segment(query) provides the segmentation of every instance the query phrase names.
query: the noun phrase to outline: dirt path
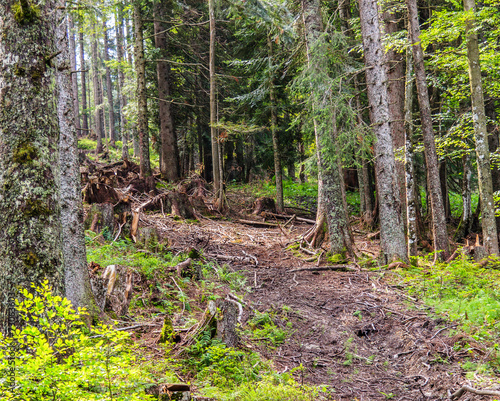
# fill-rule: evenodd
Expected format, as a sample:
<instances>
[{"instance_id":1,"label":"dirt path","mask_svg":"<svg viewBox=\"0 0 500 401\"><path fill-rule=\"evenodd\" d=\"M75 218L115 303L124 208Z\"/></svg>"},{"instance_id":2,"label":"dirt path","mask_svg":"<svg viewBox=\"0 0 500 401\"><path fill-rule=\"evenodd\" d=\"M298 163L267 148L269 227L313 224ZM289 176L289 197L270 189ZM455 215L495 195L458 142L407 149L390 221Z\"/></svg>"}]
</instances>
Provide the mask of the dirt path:
<instances>
[{"instance_id":1,"label":"dirt path","mask_svg":"<svg viewBox=\"0 0 500 401\"><path fill-rule=\"evenodd\" d=\"M441 319L435 320L428 317L428 309L381 279L379 273L360 270L352 272L327 271L317 272L305 271L289 272L293 269L316 266L296 257L286 249L286 244L308 228L304 225L287 230L272 228L257 228L224 221L205 220L200 224L187 225L182 223L160 227L174 247L203 247L205 253L241 257L249 256L257 258L259 264L237 261L219 260L246 275L252 288L247 298L258 311L281 310L286 306L288 318L293 326L293 333L287 341L273 350L262 346L260 351L273 361L280 372L301 366L305 368L295 376L306 383L329 385L332 400L439 400L448 398L447 390L455 391L464 384L470 384L459 365L471 353L454 351L453 344L466 341L459 336L450 337L447 327L453 325ZM487 400L492 398L467 394L461 400ZM361 248L367 245L359 237L358 244Z\"/></svg>"}]
</instances>

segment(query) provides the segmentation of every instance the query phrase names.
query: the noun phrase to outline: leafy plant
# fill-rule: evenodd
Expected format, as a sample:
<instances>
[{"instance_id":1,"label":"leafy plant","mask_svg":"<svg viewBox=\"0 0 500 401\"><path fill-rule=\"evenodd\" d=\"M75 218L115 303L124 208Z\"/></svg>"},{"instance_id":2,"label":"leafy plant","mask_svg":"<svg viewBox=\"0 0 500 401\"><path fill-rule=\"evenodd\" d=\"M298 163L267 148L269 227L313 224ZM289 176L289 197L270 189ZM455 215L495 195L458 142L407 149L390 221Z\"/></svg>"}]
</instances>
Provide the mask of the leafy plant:
<instances>
[{"instance_id":1,"label":"leafy plant","mask_svg":"<svg viewBox=\"0 0 500 401\"><path fill-rule=\"evenodd\" d=\"M6 337L0 335L0 377L5 378L11 367L8 363L9 357L15 357L15 373L16 387L10 387L6 380L0 380L0 391L3 395L3 400L143 400L153 399L143 391L152 383L152 377L141 370L136 355L136 347L130 343L129 333L115 330L110 326L100 324L88 330L82 319L85 313L83 309L74 311L69 300L53 294L46 280L39 286L32 285L33 293L25 289L21 289L22 301L16 301L16 308L24 324L24 328L13 328L13 335Z\"/></svg>"}]
</instances>

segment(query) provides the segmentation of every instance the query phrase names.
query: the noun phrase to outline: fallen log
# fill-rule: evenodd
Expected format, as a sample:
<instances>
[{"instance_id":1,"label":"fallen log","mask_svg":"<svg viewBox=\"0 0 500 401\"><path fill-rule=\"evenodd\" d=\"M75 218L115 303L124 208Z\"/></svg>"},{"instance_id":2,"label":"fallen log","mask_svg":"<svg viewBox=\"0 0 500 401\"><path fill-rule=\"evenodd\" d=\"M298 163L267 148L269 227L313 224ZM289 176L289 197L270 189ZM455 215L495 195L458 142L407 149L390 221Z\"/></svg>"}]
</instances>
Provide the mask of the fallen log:
<instances>
[{"instance_id":1,"label":"fallen log","mask_svg":"<svg viewBox=\"0 0 500 401\"><path fill-rule=\"evenodd\" d=\"M215 259L223 260L242 263L253 264L258 265L258 260L254 257L250 257L232 256L216 254L205 254L204 256L208 258Z\"/></svg>"},{"instance_id":2,"label":"fallen log","mask_svg":"<svg viewBox=\"0 0 500 401\"><path fill-rule=\"evenodd\" d=\"M470 386L465 385L462 387L454 393L449 392L449 399L451 400L455 400L460 398L464 393L469 392L470 392L477 395L487 395L491 396L500 397L500 393L499 391L487 390L482 390L474 389L474 388Z\"/></svg>"},{"instance_id":3,"label":"fallen log","mask_svg":"<svg viewBox=\"0 0 500 401\"><path fill-rule=\"evenodd\" d=\"M349 265L333 265L331 266L314 267L310 268L300 268L289 270L286 272L293 273L291 272L308 271L345 271L347 272L352 271L356 271L356 269Z\"/></svg>"},{"instance_id":4,"label":"fallen log","mask_svg":"<svg viewBox=\"0 0 500 401\"><path fill-rule=\"evenodd\" d=\"M277 218L288 220L293 218L298 221L302 222L311 223L309 224L314 224L317 222L314 220L296 216L294 214L293 216L282 214L278 214L269 212L265 212L265 216L271 216Z\"/></svg>"},{"instance_id":5,"label":"fallen log","mask_svg":"<svg viewBox=\"0 0 500 401\"><path fill-rule=\"evenodd\" d=\"M265 222L259 221L248 220L240 219L235 219L237 220L233 220L237 223L243 224L256 226L256 227L260 226L267 227L277 227L280 225L278 224Z\"/></svg>"}]
</instances>

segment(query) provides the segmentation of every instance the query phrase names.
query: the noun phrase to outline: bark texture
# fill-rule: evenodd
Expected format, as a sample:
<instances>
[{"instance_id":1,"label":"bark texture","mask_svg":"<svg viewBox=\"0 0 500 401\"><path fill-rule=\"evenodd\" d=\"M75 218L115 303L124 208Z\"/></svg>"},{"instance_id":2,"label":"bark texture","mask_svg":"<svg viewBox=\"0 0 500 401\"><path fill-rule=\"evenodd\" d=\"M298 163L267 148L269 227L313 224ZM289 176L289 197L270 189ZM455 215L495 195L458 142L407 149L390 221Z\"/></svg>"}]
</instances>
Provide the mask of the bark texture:
<instances>
[{"instance_id":1,"label":"bark texture","mask_svg":"<svg viewBox=\"0 0 500 401\"><path fill-rule=\"evenodd\" d=\"M160 49L160 60L157 61L157 68L159 107L161 159L160 166L161 173L163 178L169 181L176 181L180 179L179 170L179 153L177 145L177 138L175 132L170 100L170 69L169 64L165 61L167 54L167 24L163 22L168 18L169 13L173 8L173 0L159 2L155 4L155 20L154 24L155 36L155 46Z\"/></svg>"},{"instance_id":2,"label":"bark texture","mask_svg":"<svg viewBox=\"0 0 500 401\"><path fill-rule=\"evenodd\" d=\"M141 5L138 1L134 1L134 8L135 48L135 65L137 77L137 92L138 112L137 125L139 140L140 172L141 179L152 175L151 174L149 151L149 137L148 128L147 105L146 89L145 70L144 45L143 40L143 26Z\"/></svg>"},{"instance_id":3,"label":"bark texture","mask_svg":"<svg viewBox=\"0 0 500 401\"><path fill-rule=\"evenodd\" d=\"M481 200L481 217L484 246L489 254L498 254L498 238L495 217L495 208L493 196L493 189L488 142L487 124L486 120L484 102L479 55L479 50L477 34L474 30L475 26L475 19L471 18L468 22L467 29L467 50L469 69L469 75L471 91L472 111L476 148L479 189ZM464 10L475 13L475 0L464 0Z\"/></svg>"},{"instance_id":4,"label":"bark texture","mask_svg":"<svg viewBox=\"0 0 500 401\"><path fill-rule=\"evenodd\" d=\"M93 315L97 315L98 311L93 298L87 264L83 225L83 210L81 194L80 172L78 158L77 136L74 122L72 76L73 67L68 64L68 40L64 23L65 13L62 8L65 2L59 1L57 32L57 48L60 53L57 58L56 81L58 92L57 113L60 131L59 140L59 180L61 235L64 273L65 291L66 297L71 301L74 308L85 307Z\"/></svg>"},{"instance_id":5,"label":"bark texture","mask_svg":"<svg viewBox=\"0 0 500 401\"><path fill-rule=\"evenodd\" d=\"M105 138L104 119L102 85L99 66L99 59L98 46L96 34L94 32L93 36L93 40L91 48L92 56L92 68L93 90L95 113L94 112L95 118L94 120L95 124L95 130L97 137L97 141L96 154L102 153L103 149L103 139Z\"/></svg>"},{"instance_id":6,"label":"bark texture","mask_svg":"<svg viewBox=\"0 0 500 401\"><path fill-rule=\"evenodd\" d=\"M438 258L445 259L449 258L449 247L446 224L445 211L439 177L439 168L435 144L434 134L428 90L427 86L423 52L420 41L420 30L416 0L406 0L408 10L410 41L411 39L414 63L417 93L420 110L424 149L427 171L427 183L430 200L433 230L434 247L436 251L441 251Z\"/></svg>"},{"instance_id":7,"label":"bark texture","mask_svg":"<svg viewBox=\"0 0 500 401\"><path fill-rule=\"evenodd\" d=\"M374 148L375 154L375 167L377 178L377 193L379 205L381 246L386 262L398 259L407 260L407 256L403 223L401 216L401 205L397 178L394 172L396 168L389 120L390 120L387 89L387 77L383 63L384 53L382 49L378 15L378 9L376 0L359 0L360 17L366 68L366 81L373 128L376 136L376 140Z\"/></svg>"},{"instance_id":8,"label":"bark texture","mask_svg":"<svg viewBox=\"0 0 500 401\"><path fill-rule=\"evenodd\" d=\"M0 330L6 333L8 310L14 306L8 300L9 296L18 297L17 287L30 289L30 283L39 283L47 278L56 294L64 295L64 273L62 264L59 194L57 183L58 148L59 130L53 84L55 69L53 63L46 62L46 57L56 53L55 32L56 20L53 11L56 7L55 1L48 0L36 6L29 3L15 17L11 1L0 0L0 109L0 216Z\"/></svg>"}]
</instances>

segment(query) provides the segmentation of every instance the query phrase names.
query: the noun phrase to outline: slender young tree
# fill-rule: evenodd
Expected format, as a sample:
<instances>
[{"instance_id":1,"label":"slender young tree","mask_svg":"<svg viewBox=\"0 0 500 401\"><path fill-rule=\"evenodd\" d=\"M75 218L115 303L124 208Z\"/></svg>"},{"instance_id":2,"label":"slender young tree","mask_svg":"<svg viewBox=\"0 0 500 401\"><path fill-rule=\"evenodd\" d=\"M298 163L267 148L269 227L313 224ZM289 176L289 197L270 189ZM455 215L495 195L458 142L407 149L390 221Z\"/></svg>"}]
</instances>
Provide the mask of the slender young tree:
<instances>
[{"instance_id":1,"label":"slender young tree","mask_svg":"<svg viewBox=\"0 0 500 401\"><path fill-rule=\"evenodd\" d=\"M0 0L0 51L3 63L0 69L0 140L2 144L0 152L0 258L0 331L6 333L9 327L8 316L14 307L12 299L18 297L18 288L31 289L31 283L39 284L46 278L56 294L64 295L64 276L61 233L58 179L58 150L59 128L53 82L55 78L54 56L49 60L48 56L57 54L55 27L60 24L66 29L66 21L57 21L55 12L57 4L54 0L48 0L36 5L26 1L19 2L17 10L9 0Z\"/></svg>"},{"instance_id":2,"label":"slender young tree","mask_svg":"<svg viewBox=\"0 0 500 401\"><path fill-rule=\"evenodd\" d=\"M218 209L222 209L223 205L223 193L221 190L222 185L222 180L220 160L220 152L217 129L216 127L217 119L216 88L215 63L215 40L216 36L215 17L215 0L209 0L210 47L209 50L209 69L210 91L210 117L211 135L212 157L213 176L215 193L215 204Z\"/></svg>"},{"instance_id":3,"label":"slender young tree","mask_svg":"<svg viewBox=\"0 0 500 401\"><path fill-rule=\"evenodd\" d=\"M93 92L95 112L95 116L94 120L95 126L95 130L97 137L96 155L103 152L103 139L105 138L104 119L103 100L101 79L99 67L99 61L100 59L98 49L97 36L95 30L95 24L94 26L93 39L91 47L92 57L92 76Z\"/></svg>"},{"instance_id":4,"label":"slender young tree","mask_svg":"<svg viewBox=\"0 0 500 401\"><path fill-rule=\"evenodd\" d=\"M146 85L145 74L146 68L144 54L143 31L143 26L141 4L139 1L134 1L133 12L134 17L135 39L135 65L137 77L137 89L138 115L138 121L137 125L139 137L140 173L141 178L145 178L151 176L151 171L149 151L149 140L148 125L147 108Z\"/></svg>"},{"instance_id":5,"label":"slender young tree","mask_svg":"<svg viewBox=\"0 0 500 401\"><path fill-rule=\"evenodd\" d=\"M420 110L424 149L427 171L427 185L430 199L432 220L432 227L434 242L434 247L437 251L441 251L438 258L445 259L449 258L449 245L448 240L444 205L439 175L439 170L432 119L424 62L424 58L420 40L420 30L416 0L406 0L409 22L409 30L414 63L417 94Z\"/></svg>"},{"instance_id":6,"label":"slender young tree","mask_svg":"<svg viewBox=\"0 0 500 401\"><path fill-rule=\"evenodd\" d=\"M64 273L65 295L71 301L74 308L85 307L91 315L95 316L99 313L92 294L87 264L83 223L83 208L81 196L81 186L78 156L77 137L72 111L74 91L74 68L73 63L74 49L68 53L68 39L65 25L63 22L66 16L62 6L64 2L59 0L60 6L57 13L59 23L56 24L57 48L59 55L57 56L56 81L58 92L57 113L60 131L59 140L59 179L61 238ZM71 65L68 65L67 59L71 59ZM70 39L73 34L70 29Z\"/></svg>"},{"instance_id":7,"label":"slender young tree","mask_svg":"<svg viewBox=\"0 0 500 401\"><path fill-rule=\"evenodd\" d=\"M160 169L163 178L169 181L176 181L180 178L179 169L179 158L176 133L174 127L170 98L170 67L168 63L165 59L167 55L167 35L168 25L164 22L173 8L173 1L162 1L155 3L154 7L155 13L155 20L154 24L155 36L155 45L160 51L160 58L157 62L157 68L159 107L160 133L161 158Z\"/></svg>"},{"instance_id":8,"label":"slender young tree","mask_svg":"<svg viewBox=\"0 0 500 401\"><path fill-rule=\"evenodd\" d=\"M84 52L84 36L82 31L79 32L79 45L80 61L82 89L82 127L83 135L89 135L89 127L87 107L88 107L87 102L87 96L86 73L86 66Z\"/></svg>"},{"instance_id":9,"label":"slender young tree","mask_svg":"<svg viewBox=\"0 0 500 401\"><path fill-rule=\"evenodd\" d=\"M489 254L498 254L498 239L497 228L495 218L495 205L493 197L493 189L488 142L487 125L486 120L479 53L478 38L475 29L475 18L471 17L468 21L467 28L467 49L472 106L472 112L475 138L479 187L481 202L481 215L483 238L484 244ZM464 10L473 14L475 13L475 0L464 0Z\"/></svg>"},{"instance_id":10,"label":"slender young tree","mask_svg":"<svg viewBox=\"0 0 500 401\"><path fill-rule=\"evenodd\" d=\"M407 260L407 256L398 184L395 172L396 168L389 120L390 120L387 89L387 77L383 63L384 53L382 49L377 2L376 0L359 0L361 28L366 68L366 80L373 127L376 137L375 148L375 167L377 178L377 194L379 202L380 228L381 245L385 260L389 262L396 259Z\"/></svg>"},{"instance_id":11,"label":"slender young tree","mask_svg":"<svg viewBox=\"0 0 500 401\"><path fill-rule=\"evenodd\" d=\"M106 82L106 87L108 102L108 109L109 131L109 140L110 146L115 147L115 139L116 135L115 128L114 104L113 99L113 92L111 76L111 70L109 66L109 41L108 28L105 20L103 23L104 41L104 46L103 50L105 66Z\"/></svg>"},{"instance_id":12,"label":"slender young tree","mask_svg":"<svg viewBox=\"0 0 500 401\"><path fill-rule=\"evenodd\" d=\"M276 209L278 213L283 213L284 211L283 186L282 171L281 159L279 147L279 140L277 128L276 93L275 95L274 78L273 53L273 43L271 38L268 34L267 39L268 49L269 87L271 122L271 130L273 145L274 164L276 188Z\"/></svg>"},{"instance_id":13,"label":"slender young tree","mask_svg":"<svg viewBox=\"0 0 500 401\"><path fill-rule=\"evenodd\" d=\"M69 41L69 54L71 65L72 71L72 84L73 108L74 113L75 117L75 122L74 124L77 131L78 136L82 136L80 122L79 106L78 85L78 75L76 72L76 50L75 37L73 17L69 14L67 20L68 21Z\"/></svg>"},{"instance_id":14,"label":"slender young tree","mask_svg":"<svg viewBox=\"0 0 500 401\"><path fill-rule=\"evenodd\" d=\"M129 156L128 151L128 133L127 120L125 116L124 109L127 103L126 96L124 92L125 77L123 69L124 55L124 45L123 22L123 4L117 4L116 22L117 59L119 63L118 68L118 88L120 108L120 121L122 145L122 159L127 161Z\"/></svg>"}]
</instances>

